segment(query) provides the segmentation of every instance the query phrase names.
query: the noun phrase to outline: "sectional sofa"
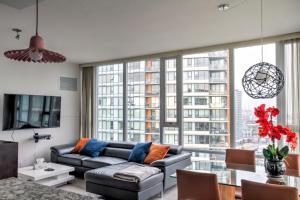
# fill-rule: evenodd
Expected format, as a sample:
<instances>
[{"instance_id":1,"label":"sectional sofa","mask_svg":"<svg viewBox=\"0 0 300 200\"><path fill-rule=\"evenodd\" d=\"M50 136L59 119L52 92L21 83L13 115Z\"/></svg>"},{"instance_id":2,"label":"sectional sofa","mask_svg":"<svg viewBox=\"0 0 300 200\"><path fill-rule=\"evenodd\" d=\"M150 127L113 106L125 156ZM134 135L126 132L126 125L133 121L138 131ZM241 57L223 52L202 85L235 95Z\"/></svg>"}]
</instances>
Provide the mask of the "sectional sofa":
<instances>
[{"instance_id":1,"label":"sectional sofa","mask_svg":"<svg viewBox=\"0 0 300 200\"><path fill-rule=\"evenodd\" d=\"M191 164L191 154L183 151L182 146L172 145L167 155L164 159L155 161L149 165L161 169L161 173L153 176L141 182L135 183L130 183L114 179L113 177L113 173L133 163L128 162L129 155L136 143L122 142L108 142L107 146L100 157L92 158L84 155L76 154L72 154L71 152L75 146L75 143L56 146L51 147L51 161L55 163L60 163L66 165L73 166L77 175L85 175L86 187L87 191L91 192L115 199L122 199L126 200L135 199L141 200L148 199L153 196L158 194L164 190L168 189L176 184L176 179L170 175L175 173L177 169L183 169Z\"/></svg>"}]
</instances>

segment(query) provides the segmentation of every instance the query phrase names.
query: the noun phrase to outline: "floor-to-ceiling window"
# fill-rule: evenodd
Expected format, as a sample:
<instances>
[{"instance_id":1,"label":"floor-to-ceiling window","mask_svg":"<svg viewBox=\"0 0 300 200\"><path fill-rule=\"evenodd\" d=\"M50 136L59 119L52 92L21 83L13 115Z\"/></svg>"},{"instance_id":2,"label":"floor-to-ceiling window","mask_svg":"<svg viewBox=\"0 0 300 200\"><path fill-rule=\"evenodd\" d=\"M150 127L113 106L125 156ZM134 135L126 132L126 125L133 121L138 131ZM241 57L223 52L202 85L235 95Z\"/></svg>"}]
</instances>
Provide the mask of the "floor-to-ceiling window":
<instances>
[{"instance_id":1,"label":"floor-to-ceiling window","mask_svg":"<svg viewBox=\"0 0 300 200\"><path fill-rule=\"evenodd\" d=\"M123 64L113 64L111 65L106 65L97 67L96 74L96 90L97 90L96 94L97 122L96 120L97 130L97 137L103 140L119 141L123 141Z\"/></svg>"},{"instance_id":2,"label":"floor-to-ceiling window","mask_svg":"<svg viewBox=\"0 0 300 200\"><path fill-rule=\"evenodd\" d=\"M160 132L159 128L160 104L159 102L160 98L160 89L159 91L160 83L160 59L154 60L147 60L131 62L127 63L128 77L128 134L128 140L136 142L152 141L158 143L159 143L159 138Z\"/></svg>"},{"instance_id":3,"label":"floor-to-ceiling window","mask_svg":"<svg viewBox=\"0 0 300 200\"><path fill-rule=\"evenodd\" d=\"M210 167L218 167L224 163L224 150L231 147L257 150L258 156L269 141L257 137L257 128L253 112L254 108L264 102L268 106L276 106L276 99L255 100L247 96L242 87L242 78L246 70L251 66L261 61L260 45L231 49L180 55L171 57L152 58L100 66L97 67L97 137L104 140L123 141L126 132L127 140L137 142L152 141L156 143L162 142L166 144L182 144L186 150L192 151L193 167L197 169L204 169ZM264 45L264 61L275 64L276 58L276 45L273 43ZM233 59L229 60L230 51ZM233 69L235 75L230 77ZM229 109L233 107L233 115ZM234 126L230 127L233 120Z\"/></svg>"},{"instance_id":4,"label":"floor-to-ceiling window","mask_svg":"<svg viewBox=\"0 0 300 200\"><path fill-rule=\"evenodd\" d=\"M229 82L229 73L228 50L220 50L222 51L217 51L195 54L183 55L183 109L184 131L184 140L183 144L185 148L193 149L193 164L195 169L203 169L212 165L202 161L222 161L224 157L213 154L207 154L201 153L201 150L205 150L224 151L224 149L229 148L230 143L229 142L230 135L229 128L229 101L230 96L228 92Z\"/></svg>"}]
</instances>

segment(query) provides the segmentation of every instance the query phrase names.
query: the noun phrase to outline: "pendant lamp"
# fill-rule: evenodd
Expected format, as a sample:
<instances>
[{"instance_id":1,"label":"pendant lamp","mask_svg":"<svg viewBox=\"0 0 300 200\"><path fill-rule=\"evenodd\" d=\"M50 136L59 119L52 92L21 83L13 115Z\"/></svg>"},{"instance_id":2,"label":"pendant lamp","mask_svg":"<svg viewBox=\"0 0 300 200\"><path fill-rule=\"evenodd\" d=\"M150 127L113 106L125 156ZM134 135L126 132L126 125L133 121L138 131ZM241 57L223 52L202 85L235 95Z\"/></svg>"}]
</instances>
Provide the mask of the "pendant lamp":
<instances>
[{"instance_id":1,"label":"pendant lamp","mask_svg":"<svg viewBox=\"0 0 300 200\"><path fill-rule=\"evenodd\" d=\"M262 21L263 15L263 4L262 0L261 1L261 19L260 23L261 27L261 62L254 65L249 68L245 73L242 80L242 84L245 91L249 96L255 99L263 99L272 98L278 95L284 86L284 76L280 69L276 66L269 63L263 61L263 25Z\"/></svg>"},{"instance_id":2,"label":"pendant lamp","mask_svg":"<svg viewBox=\"0 0 300 200\"><path fill-rule=\"evenodd\" d=\"M65 56L55 52L47 50L45 47L45 43L43 39L38 33L38 19L39 15L38 4L38 0L36 0L36 33L35 35L31 37L30 41L29 48L25 49L15 50L6 51L4 54L7 58L18 61L30 62L39 63L60 63L66 61L66 60Z\"/></svg>"}]
</instances>

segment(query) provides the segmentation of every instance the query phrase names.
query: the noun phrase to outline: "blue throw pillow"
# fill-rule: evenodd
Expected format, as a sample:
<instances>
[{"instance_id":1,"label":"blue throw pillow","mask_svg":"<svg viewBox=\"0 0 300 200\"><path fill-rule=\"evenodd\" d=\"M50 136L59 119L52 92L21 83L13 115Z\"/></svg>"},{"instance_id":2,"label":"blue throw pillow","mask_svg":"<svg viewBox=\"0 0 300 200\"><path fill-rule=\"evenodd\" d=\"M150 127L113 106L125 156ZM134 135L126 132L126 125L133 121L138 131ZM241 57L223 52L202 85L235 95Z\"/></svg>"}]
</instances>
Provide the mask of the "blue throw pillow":
<instances>
[{"instance_id":1,"label":"blue throw pillow","mask_svg":"<svg viewBox=\"0 0 300 200\"><path fill-rule=\"evenodd\" d=\"M102 141L99 141L95 139L91 139L83 148L80 152L80 154L85 155L92 157L96 157L99 156L107 145L107 143Z\"/></svg>"},{"instance_id":2,"label":"blue throw pillow","mask_svg":"<svg viewBox=\"0 0 300 200\"><path fill-rule=\"evenodd\" d=\"M144 161L146 157L149 152L149 150L151 146L152 142L147 142L149 143L137 143L134 147L129 157L128 161L131 162L142 163L140 164L144 163Z\"/></svg>"}]
</instances>

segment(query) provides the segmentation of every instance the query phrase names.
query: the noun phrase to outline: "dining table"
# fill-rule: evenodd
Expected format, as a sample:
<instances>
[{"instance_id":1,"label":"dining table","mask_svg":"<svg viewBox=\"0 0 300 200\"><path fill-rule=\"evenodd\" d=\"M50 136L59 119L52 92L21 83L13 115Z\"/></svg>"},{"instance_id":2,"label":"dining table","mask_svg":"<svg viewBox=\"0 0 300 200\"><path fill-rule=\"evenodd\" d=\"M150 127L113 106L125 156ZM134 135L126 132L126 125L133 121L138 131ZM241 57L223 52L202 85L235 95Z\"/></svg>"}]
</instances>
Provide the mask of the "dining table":
<instances>
[{"instance_id":1,"label":"dining table","mask_svg":"<svg viewBox=\"0 0 300 200\"><path fill-rule=\"evenodd\" d=\"M217 175L218 182L221 196L222 200L235 200L235 193L236 189L241 187L241 180L247 180L256 182L260 183L273 184L277 184L284 185L292 187L296 187L300 197L300 175L298 170L286 170L285 174L280 178L269 177L265 170L264 166L258 165L245 165L229 163L219 164L215 167L211 166L205 169L195 169L192 165L186 168L185 170L193 171L196 172L213 173ZM176 178L176 173L171 175L172 178Z\"/></svg>"}]
</instances>

